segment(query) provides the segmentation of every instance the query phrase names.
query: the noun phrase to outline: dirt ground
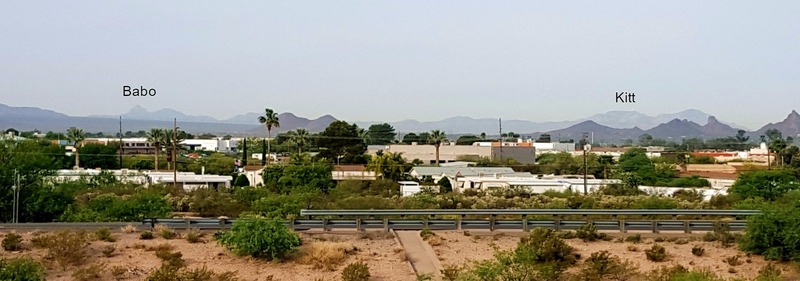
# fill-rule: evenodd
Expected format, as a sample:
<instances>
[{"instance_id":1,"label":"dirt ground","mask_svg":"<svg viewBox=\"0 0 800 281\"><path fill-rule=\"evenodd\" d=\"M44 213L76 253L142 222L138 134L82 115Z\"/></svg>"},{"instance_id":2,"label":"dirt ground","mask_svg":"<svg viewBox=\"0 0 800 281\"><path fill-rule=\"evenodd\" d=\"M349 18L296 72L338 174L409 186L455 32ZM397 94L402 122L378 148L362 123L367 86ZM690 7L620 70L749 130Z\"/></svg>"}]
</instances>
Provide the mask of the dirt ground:
<instances>
[{"instance_id":1,"label":"dirt ground","mask_svg":"<svg viewBox=\"0 0 800 281\"><path fill-rule=\"evenodd\" d=\"M150 247L165 243L172 245L181 253L189 268L201 267L205 266L210 270L220 273L228 271L235 271L237 276L244 280L290 280L295 281L340 280L342 270L347 264L361 260L367 263L373 280L394 281L415 280L413 271L396 251L400 247L391 236L379 235L364 236L357 234L314 234L304 233L300 234L304 244L308 244L313 241L324 241L347 242L358 249L355 253L348 256L344 262L333 271L321 269L291 261L278 263L265 261L252 258L235 256L213 241L212 232L206 233L203 238L204 242L192 244L183 239L170 239L157 238L150 240L140 240L138 233L125 234L120 232L115 232L116 242L93 241L90 246L90 256L85 264L104 263L106 269L122 266L128 269L124 280L143 280L149 272L158 268L162 264L152 251L137 248L144 246ZM20 252L7 252L0 249L0 256L5 257L31 256L39 260L46 254L43 249L32 249L30 240L35 232L20 232L28 249ZM48 276L46 280L74 280L71 276L74 268L63 271L58 266L46 263ZM104 257L100 249L111 244L115 244L117 249L113 257ZM107 269L103 280L116 280ZM0 232L4 238L5 233Z\"/></svg>"},{"instance_id":2,"label":"dirt ground","mask_svg":"<svg viewBox=\"0 0 800 281\"><path fill-rule=\"evenodd\" d=\"M640 272L646 273L663 266L681 265L691 269L709 269L720 277L729 278L752 278L758 275L758 271L768 263L760 256L749 256L738 250L736 246L724 247L718 242L704 242L699 234L680 234L664 233L656 235L652 234L642 234L642 241L636 244L628 242L613 241L620 237L624 238L635 233L628 234L609 234L614 240L608 241L584 242L580 239L572 239L566 240L569 245L575 248L582 258L589 257L591 253L605 250L623 260L628 260L638 265ZM493 258L494 247L501 250L507 250L515 248L520 238L525 234L521 232L476 232L450 231L436 232L442 240L440 245L433 247L443 265L464 264ZM654 262L647 260L644 251L653 246L655 237L662 237L667 241L656 243L665 247L668 255L667 260L662 262ZM800 280L800 275L791 264L778 264L787 280ZM705 249L705 253L699 257L692 254L692 248L696 245L700 245ZM736 266L732 266L725 262L725 258L737 256L741 264ZM689 243L681 245L668 241L675 239L686 239ZM568 272L577 272L579 266L571 268ZM729 272L730 268L734 268L734 273ZM632 252L629 246L637 250Z\"/></svg>"},{"instance_id":3,"label":"dirt ground","mask_svg":"<svg viewBox=\"0 0 800 281\"><path fill-rule=\"evenodd\" d=\"M356 252L348 255L345 260L332 271L318 268L295 261L279 262L269 262L252 258L235 256L214 242L211 232L205 233L204 242L192 244L183 239L164 239L140 240L138 233L123 233L117 230L113 234L119 240L115 242L92 241L89 251L90 256L84 264L104 264L106 269L103 280L115 280L110 273L110 268L123 267L127 269L123 280L143 280L148 273L160 266L160 261L153 252L140 248L157 246L164 243L174 246L176 250L182 253L188 268L204 267L216 272L234 271L242 280L290 280L294 281L341 280L341 271L347 264L361 260L368 263L373 280L386 281L417 280L406 260L405 252L392 236L374 232L367 234L326 232L304 232L300 234L305 245L318 241L346 242L357 248ZM669 234L664 233L657 236L653 234L642 234L642 242L636 244L627 242L613 241L584 242L579 239L567 240L568 244L576 248L584 259L594 252L605 250L621 258L636 263L641 272L648 272L659 267L679 264L689 268L705 268L725 278L753 278L767 262L759 256L747 256L734 246L726 248L715 242L704 242L700 239L703 235ZM520 232L436 231L439 241L432 245L442 265L462 265L493 258L493 247L504 250L514 248L524 233ZM20 232L28 249L20 252L9 252L0 250L0 257L30 256L42 261L45 254L43 249L32 249L30 240L36 232ZM662 237L668 240L658 243L666 248L669 260L662 262L650 262L645 257L644 250L652 246L655 237ZM45 260L49 280L72 280L73 267L64 272L57 266ZM792 265L779 264L788 280L800 280L800 276ZM104 257L100 250L111 243L118 249L112 257ZM705 254L700 257L692 255L691 250L696 244L705 248ZM737 256L741 264L733 267L726 263L725 258ZM671 242L678 238L690 241L681 245ZM610 234L614 239L630 235ZM568 271L573 273L579 270L577 266ZM6 233L0 231L0 236L4 237ZM734 273L728 272L734 267Z\"/></svg>"}]
</instances>

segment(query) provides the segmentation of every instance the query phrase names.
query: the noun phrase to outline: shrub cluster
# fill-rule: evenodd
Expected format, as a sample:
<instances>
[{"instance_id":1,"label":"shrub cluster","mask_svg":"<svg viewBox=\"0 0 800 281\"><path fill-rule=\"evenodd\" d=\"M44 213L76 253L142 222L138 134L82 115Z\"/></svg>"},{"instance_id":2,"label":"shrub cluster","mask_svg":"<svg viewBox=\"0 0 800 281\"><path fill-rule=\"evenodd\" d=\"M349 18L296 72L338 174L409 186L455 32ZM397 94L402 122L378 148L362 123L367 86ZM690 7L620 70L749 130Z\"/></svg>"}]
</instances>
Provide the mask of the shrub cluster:
<instances>
[{"instance_id":1,"label":"shrub cluster","mask_svg":"<svg viewBox=\"0 0 800 281\"><path fill-rule=\"evenodd\" d=\"M666 260L667 256L666 249L662 246L658 244L654 244L650 249L645 250L645 254L648 260L656 262L660 262Z\"/></svg>"},{"instance_id":2,"label":"shrub cluster","mask_svg":"<svg viewBox=\"0 0 800 281\"><path fill-rule=\"evenodd\" d=\"M18 251L23 249L22 240L22 236L19 235L15 233L8 233L2 241L2 246L5 251Z\"/></svg>"},{"instance_id":3,"label":"shrub cluster","mask_svg":"<svg viewBox=\"0 0 800 281\"><path fill-rule=\"evenodd\" d=\"M10 259L0 258L0 280L38 281L45 280L45 268L41 264L30 258L14 258Z\"/></svg>"},{"instance_id":4,"label":"shrub cluster","mask_svg":"<svg viewBox=\"0 0 800 281\"><path fill-rule=\"evenodd\" d=\"M281 259L285 258L287 254L299 247L301 243L299 235L287 228L282 221L274 219L268 219L257 217L250 217L236 220L230 230L223 232L215 237L221 245L231 250L238 255L244 255L269 259Z\"/></svg>"},{"instance_id":5,"label":"shrub cluster","mask_svg":"<svg viewBox=\"0 0 800 281\"><path fill-rule=\"evenodd\" d=\"M368 281L371 275L370 274L368 265L362 261L357 261L359 262L352 263L345 267L342 273L342 281Z\"/></svg>"}]
</instances>

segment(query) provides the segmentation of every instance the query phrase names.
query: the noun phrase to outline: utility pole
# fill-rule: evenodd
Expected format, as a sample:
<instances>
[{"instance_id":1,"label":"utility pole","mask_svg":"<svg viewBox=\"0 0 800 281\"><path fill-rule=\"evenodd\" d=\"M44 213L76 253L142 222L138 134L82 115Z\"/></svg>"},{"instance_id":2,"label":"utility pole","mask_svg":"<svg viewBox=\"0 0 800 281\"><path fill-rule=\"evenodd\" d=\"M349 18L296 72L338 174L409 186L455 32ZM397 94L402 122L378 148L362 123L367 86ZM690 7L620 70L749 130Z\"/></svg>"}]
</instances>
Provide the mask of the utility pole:
<instances>
[{"instance_id":1,"label":"utility pole","mask_svg":"<svg viewBox=\"0 0 800 281\"><path fill-rule=\"evenodd\" d=\"M19 174L17 169L14 169L14 178L13 176L14 184L12 187L13 194L12 198L13 200L12 209L13 207L12 216L12 223L19 223L19 199L20 191L21 187Z\"/></svg>"},{"instance_id":2,"label":"utility pole","mask_svg":"<svg viewBox=\"0 0 800 281\"><path fill-rule=\"evenodd\" d=\"M177 138L177 127L176 118L174 118L173 129L172 153L173 179L173 189L175 190L177 187L177 173L176 158Z\"/></svg>"},{"instance_id":3,"label":"utility pole","mask_svg":"<svg viewBox=\"0 0 800 281\"><path fill-rule=\"evenodd\" d=\"M505 167L505 163L503 161L503 146L504 138L502 132L502 120L503 119L499 118L499 124L500 142L500 150L499 148L500 154L500 162L503 167Z\"/></svg>"}]
</instances>

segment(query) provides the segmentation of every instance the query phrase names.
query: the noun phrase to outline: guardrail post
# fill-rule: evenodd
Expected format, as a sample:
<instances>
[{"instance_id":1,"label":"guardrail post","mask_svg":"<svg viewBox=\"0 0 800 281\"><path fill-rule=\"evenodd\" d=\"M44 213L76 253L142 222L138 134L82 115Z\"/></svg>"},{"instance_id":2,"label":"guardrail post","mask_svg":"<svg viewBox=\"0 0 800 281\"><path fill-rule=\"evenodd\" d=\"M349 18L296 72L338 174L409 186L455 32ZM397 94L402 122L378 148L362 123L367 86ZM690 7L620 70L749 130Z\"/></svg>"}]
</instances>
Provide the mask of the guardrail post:
<instances>
[{"instance_id":1,"label":"guardrail post","mask_svg":"<svg viewBox=\"0 0 800 281\"><path fill-rule=\"evenodd\" d=\"M461 216L456 219L456 222L457 230L462 230L462 219L466 216L462 214Z\"/></svg>"},{"instance_id":2,"label":"guardrail post","mask_svg":"<svg viewBox=\"0 0 800 281\"><path fill-rule=\"evenodd\" d=\"M653 220L652 223L652 232L655 233L660 233L659 229L658 222L657 220Z\"/></svg>"},{"instance_id":3,"label":"guardrail post","mask_svg":"<svg viewBox=\"0 0 800 281\"><path fill-rule=\"evenodd\" d=\"M362 231L362 220L361 218L357 218L356 221L356 228L358 232Z\"/></svg>"},{"instance_id":4,"label":"guardrail post","mask_svg":"<svg viewBox=\"0 0 800 281\"><path fill-rule=\"evenodd\" d=\"M328 218L324 218L323 221L322 225L323 231L328 231L328 223L329 219Z\"/></svg>"},{"instance_id":5,"label":"guardrail post","mask_svg":"<svg viewBox=\"0 0 800 281\"><path fill-rule=\"evenodd\" d=\"M383 227L385 232L389 232L390 231L389 224L389 219L385 219L387 218L383 219Z\"/></svg>"},{"instance_id":6,"label":"guardrail post","mask_svg":"<svg viewBox=\"0 0 800 281\"><path fill-rule=\"evenodd\" d=\"M150 223L151 229L152 231L155 227L156 222L156 218L151 218Z\"/></svg>"},{"instance_id":7,"label":"guardrail post","mask_svg":"<svg viewBox=\"0 0 800 281\"><path fill-rule=\"evenodd\" d=\"M618 223L619 223L620 233L627 233L626 223L625 220L619 220Z\"/></svg>"},{"instance_id":8,"label":"guardrail post","mask_svg":"<svg viewBox=\"0 0 800 281\"><path fill-rule=\"evenodd\" d=\"M189 219L185 219L186 229L186 231L189 231L191 226L191 220Z\"/></svg>"},{"instance_id":9,"label":"guardrail post","mask_svg":"<svg viewBox=\"0 0 800 281\"><path fill-rule=\"evenodd\" d=\"M690 222L691 224L691 222L687 220L685 221L684 222L684 233L689 234L693 233L692 232Z\"/></svg>"},{"instance_id":10,"label":"guardrail post","mask_svg":"<svg viewBox=\"0 0 800 281\"><path fill-rule=\"evenodd\" d=\"M561 231L561 220L559 216L558 215L554 215L555 230L557 231Z\"/></svg>"},{"instance_id":11,"label":"guardrail post","mask_svg":"<svg viewBox=\"0 0 800 281\"><path fill-rule=\"evenodd\" d=\"M226 226L226 220L225 218L221 218L220 220L219 218L220 229L224 230Z\"/></svg>"},{"instance_id":12,"label":"guardrail post","mask_svg":"<svg viewBox=\"0 0 800 281\"><path fill-rule=\"evenodd\" d=\"M429 220L426 216L424 219L423 217L423 226L425 229L429 229Z\"/></svg>"},{"instance_id":13,"label":"guardrail post","mask_svg":"<svg viewBox=\"0 0 800 281\"><path fill-rule=\"evenodd\" d=\"M495 225L496 215L492 214L494 215L491 215L489 223L490 223L489 228L490 231L494 231Z\"/></svg>"},{"instance_id":14,"label":"guardrail post","mask_svg":"<svg viewBox=\"0 0 800 281\"><path fill-rule=\"evenodd\" d=\"M528 232L528 222L527 215L523 214L522 217L522 222L523 230L524 232Z\"/></svg>"}]
</instances>

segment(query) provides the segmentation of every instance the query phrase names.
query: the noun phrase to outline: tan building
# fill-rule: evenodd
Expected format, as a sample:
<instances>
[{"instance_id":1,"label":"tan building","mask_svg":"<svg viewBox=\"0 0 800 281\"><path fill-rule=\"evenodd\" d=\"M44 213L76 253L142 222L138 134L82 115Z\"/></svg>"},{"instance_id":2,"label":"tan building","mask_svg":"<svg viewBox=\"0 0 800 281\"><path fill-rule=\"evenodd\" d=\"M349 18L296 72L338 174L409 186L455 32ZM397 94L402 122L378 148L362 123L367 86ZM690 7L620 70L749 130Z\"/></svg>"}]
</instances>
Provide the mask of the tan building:
<instances>
[{"instance_id":1,"label":"tan building","mask_svg":"<svg viewBox=\"0 0 800 281\"><path fill-rule=\"evenodd\" d=\"M523 164L535 162L535 148L529 143L523 143L507 142L501 147L499 142L477 142L472 145L455 145L455 143L443 144L439 147L439 159L441 163L455 162L459 160L468 159L489 158L493 160L507 159L511 158ZM410 161L418 159L427 164L435 164L436 160L436 149L434 145L427 145L413 144L409 145L399 144L392 144L385 147L384 151L395 153L402 153L402 157ZM374 155L379 149L372 146L368 151Z\"/></svg>"}]
</instances>

